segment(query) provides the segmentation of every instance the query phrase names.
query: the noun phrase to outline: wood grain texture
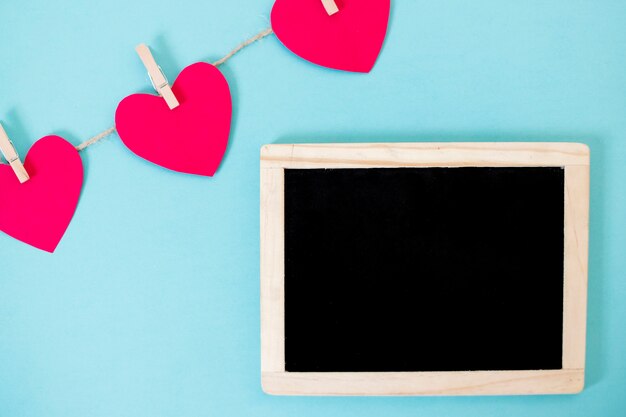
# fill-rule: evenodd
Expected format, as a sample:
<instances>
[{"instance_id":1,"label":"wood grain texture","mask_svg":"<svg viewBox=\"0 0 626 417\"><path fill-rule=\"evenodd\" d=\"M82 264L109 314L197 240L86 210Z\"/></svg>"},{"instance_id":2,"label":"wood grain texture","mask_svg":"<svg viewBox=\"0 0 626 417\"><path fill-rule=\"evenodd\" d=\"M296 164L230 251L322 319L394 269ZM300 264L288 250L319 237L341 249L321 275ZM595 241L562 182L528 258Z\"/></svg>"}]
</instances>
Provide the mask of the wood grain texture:
<instances>
[{"instance_id":1,"label":"wood grain texture","mask_svg":"<svg viewBox=\"0 0 626 417\"><path fill-rule=\"evenodd\" d=\"M586 145L574 143L486 143L378 143L356 144L330 144L266 145L261 150L261 168L335 168L368 167L408 167L499 166L546 166L589 165L589 151Z\"/></svg>"},{"instance_id":2,"label":"wood grain texture","mask_svg":"<svg viewBox=\"0 0 626 417\"><path fill-rule=\"evenodd\" d=\"M272 373L266 372L262 373L263 390L269 394L292 395L357 395L402 396L426 395L430 396L453 395L498 395L517 394L521 395L577 393L583 388L584 370L569 369L565 370L513 371L474 371L452 372L402 372L380 373L288 373L282 372Z\"/></svg>"},{"instance_id":3,"label":"wood grain texture","mask_svg":"<svg viewBox=\"0 0 626 417\"><path fill-rule=\"evenodd\" d=\"M589 189L589 166L566 166L565 171L565 206L564 221L565 225L564 258L564 300L563 339L563 368L585 368L586 307L587 300L588 245Z\"/></svg>"},{"instance_id":4,"label":"wood grain texture","mask_svg":"<svg viewBox=\"0 0 626 417\"><path fill-rule=\"evenodd\" d=\"M260 176L261 180L260 230L261 236L261 319L262 325L261 344L262 348L261 363L262 372L273 372L284 371L285 366L284 355L284 169L263 169Z\"/></svg>"},{"instance_id":5,"label":"wood grain texture","mask_svg":"<svg viewBox=\"0 0 626 417\"><path fill-rule=\"evenodd\" d=\"M585 144L571 143L368 143L364 144L325 144L265 145L261 151L261 305L262 385L265 393L281 395L488 395L577 393L584 387L589 193L589 149ZM284 349L284 169L291 168L464 167L463 166L490 167L556 166L565 168L564 205L564 299L563 324L563 370L430 372L298 373L285 372Z\"/></svg>"}]
</instances>

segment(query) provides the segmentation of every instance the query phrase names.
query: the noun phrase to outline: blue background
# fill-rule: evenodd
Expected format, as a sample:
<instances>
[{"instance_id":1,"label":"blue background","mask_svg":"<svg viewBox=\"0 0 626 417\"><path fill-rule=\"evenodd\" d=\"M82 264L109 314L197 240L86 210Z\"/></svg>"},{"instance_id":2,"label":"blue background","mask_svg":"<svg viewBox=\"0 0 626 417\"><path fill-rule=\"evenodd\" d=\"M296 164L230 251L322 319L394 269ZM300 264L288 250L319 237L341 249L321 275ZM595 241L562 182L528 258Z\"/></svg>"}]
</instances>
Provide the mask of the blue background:
<instances>
[{"instance_id":1,"label":"blue background","mask_svg":"<svg viewBox=\"0 0 626 417\"><path fill-rule=\"evenodd\" d=\"M82 152L86 178L74 220L53 256L0 234L0 416L350 416L590 416L626 416L626 198L626 3L622 0L442 1L394 0L387 39L376 66L370 74L350 74L319 68L291 54L272 36L252 46L221 67L230 84L234 103L234 121L227 155L214 179L182 175L149 164L128 151L116 135ZM591 145L592 169L587 382L585 392L576 396L434 398L336 398L274 397L263 394L260 385L259 302L259 149L265 143L357 141L450 141L580 141ZM0 5L0 117L23 157L36 138L59 133L75 145L112 125L116 103L128 93L152 90L133 47L140 42L148 43L171 81L184 66L199 60L215 61L244 39L267 27L272 0L166 1L3 0Z\"/></svg>"}]
</instances>

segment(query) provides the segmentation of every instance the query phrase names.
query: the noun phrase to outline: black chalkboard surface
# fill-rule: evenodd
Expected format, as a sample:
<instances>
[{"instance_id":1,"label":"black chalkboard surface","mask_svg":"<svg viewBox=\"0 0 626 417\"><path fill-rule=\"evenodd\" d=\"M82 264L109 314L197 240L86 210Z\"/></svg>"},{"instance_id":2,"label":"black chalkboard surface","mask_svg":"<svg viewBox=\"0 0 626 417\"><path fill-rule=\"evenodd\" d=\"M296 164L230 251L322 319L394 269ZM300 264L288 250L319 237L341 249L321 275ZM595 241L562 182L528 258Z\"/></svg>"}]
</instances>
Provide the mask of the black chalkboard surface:
<instances>
[{"instance_id":1,"label":"black chalkboard surface","mask_svg":"<svg viewBox=\"0 0 626 417\"><path fill-rule=\"evenodd\" d=\"M559 167L455 168L292 169L284 169L284 245L285 371L290 372L320 372L510 370L561 369L563 337L564 170Z\"/></svg>"}]
</instances>

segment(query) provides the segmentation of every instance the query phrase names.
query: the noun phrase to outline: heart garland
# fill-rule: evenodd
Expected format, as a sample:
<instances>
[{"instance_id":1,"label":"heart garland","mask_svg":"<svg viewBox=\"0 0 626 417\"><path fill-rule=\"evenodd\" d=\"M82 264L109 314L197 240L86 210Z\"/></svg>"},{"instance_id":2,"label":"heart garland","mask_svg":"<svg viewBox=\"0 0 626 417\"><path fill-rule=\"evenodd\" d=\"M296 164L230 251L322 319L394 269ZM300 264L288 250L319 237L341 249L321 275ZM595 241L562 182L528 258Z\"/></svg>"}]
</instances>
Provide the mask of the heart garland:
<instances>
[{"instance_id":1,"label":"heart garland","mask_svg":"<svg viewBox=\"0 0 626 417\"><path fill-rule=\"evenodd\" d=\"M46 136L36 142L26 156L24 166L31 179L21 185L9 165L0 164L0 230L20 241L47 252L54 252L69 225L77 206L83 182L83 166L78 152L117 130L122 141L133 153L155 164L177 172L207 176L213 176L220 164L227 146L231 124L232 102L228 83L216 66L220 65L246 46L274 32L279 40L293 53L310 62L333 69L356 72L370 72L380 52L386 33L391 0L335 0L338 11L330 15L325 10L321 0L276 0L271 13L271 28L243 43L215 64L195 63L183 69L171 87L181 106L170 110L162 97L148 94L131 94L120 102L115 113L116 126L75 147L59 136Z\"/></svg>"},{"instance_id":2,"label":"heart garland","mask_svg":"<svg viewBox=\"0 0 626 417\"><path fill-rule=\"evenodd\" d=\"M271 25L278 39L293 53L310 62L329 68L354 72L369 72L373 67L381 49L386 34L390 9L390 0L335 0L340 11L330 16L326 13L320 0L276 0L271 13Z\"/></svg>"},{"instance_id":3,"label":"heart garland","mask_svg":"<svg viewBox=\"0 0 626 417\"><path fill-rule=\"evenodd\" d=\"M37 248L49 252L54 252L71 221L77 205L83 181L83 168L82 161L76 149L64 139L58 136L47 136L38 140L31 148L26 156L24 166L30 176L30 180L22 184L20 183L9 165L0 164L0 229L12 237Z\"/></svg>"},{"instance_id":4,"label":"heart garland","mask_svg":"<svg viewBox=\"0 0 626 417\"><path fill-rule=\"evenodd\" d=\"M137 155L153 163L178 172L208 176L212 176L218 168L226 149L230 128L232 108L231 97L227 81L219 70L213 65L201 62L187 66L180 74L172 86L172 91L181 104L171 111L161 97L149 94L137 94L129 95L120 102L115 113L115 122L118 133L124 144Z\"/></svg>"}]
</instances>

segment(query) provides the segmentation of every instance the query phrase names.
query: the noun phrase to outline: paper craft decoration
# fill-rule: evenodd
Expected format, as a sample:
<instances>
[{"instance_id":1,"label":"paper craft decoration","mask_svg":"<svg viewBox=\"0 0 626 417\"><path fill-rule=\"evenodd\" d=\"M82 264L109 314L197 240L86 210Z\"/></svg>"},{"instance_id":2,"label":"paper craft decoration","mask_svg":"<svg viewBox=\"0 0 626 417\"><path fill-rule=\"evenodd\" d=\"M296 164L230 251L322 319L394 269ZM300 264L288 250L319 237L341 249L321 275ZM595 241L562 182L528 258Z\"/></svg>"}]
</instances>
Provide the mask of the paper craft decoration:
<instances>
[{"instance_id":1,"label":"paper craft decoration","mask_svg":"<svg viewBox=\"0 0 626 417\"><path fill-rule=\"evenodd\" d=\"M337 0L338 11L329 16L321 0L276 0L271 13L271 26L278 39L290 50L297 55L311 62L322 66L340 70L356 72L369 72L373 67L380 51L386 34L390 8L390 0Z\"/></svg>"},{"instance_id":2,"label":"paper craft decoration","mask_svg":"<svg viewBox=\"0 0 626 417\"><path fill-rule=\"evenodd\" d=\"M21 185L10 165L0 164L0 226L0 230L21 241L44 251L53 252L64 234L74 214L80 195L83 179L83 167L81 159L75 147L59 136L46 136L36 142L26 156L24 165L31 178Z\"/></svg>"},{"instance_id":3,"label":"paper craft decoration","mask_svg":"<svg viewBox=\"0 0 626 417\"><path fill-rule=\"evenodd\" d=\"M208 176L212 176L216 171L222 159L227 146L230 129L232 105L228 82L217 68L210 64L200 62L188 66L181 72L172 86L172 91L180 103L178 107L170 110L163 97L150 94L133 94L123 99L118 105L115 116L115 121L118 134L126 146L137 155L153 163L178 172Z\"/></svg>"},{"instance_id":4,"label":"paper craft decoration","mask_svg":"<svg viewBox=\"0 0 626 417\"><path fill-rule=\"evenodd\" d=\"M67 228L75 210L82 185L83 169L78 152L117 131L124 144L135 154L162 167L184 173L212 176L220 165L228 143L232 112L232 102L227 81L217 68L245 47L273 33L294 53L316 64L346 71L367 72L373 67L384 40L389 16L390 0L276 0L271 15L272 26L242 43L214 64L196 63L185 68L171 86L146 45L138 45L137 51L159 95L133 94L119 102L115 115L116 125L74 147L58 136L49 136L41 139L33 146L23 165L8 136L0 134L0 150L6 157L8 165L0 164L0 230L37 248L53 252ZM33 168L38 180L31 184L29 179L29 166ZM21 188L15 186L21 182L29 185Z\"/></svg>"}]
</instances>

